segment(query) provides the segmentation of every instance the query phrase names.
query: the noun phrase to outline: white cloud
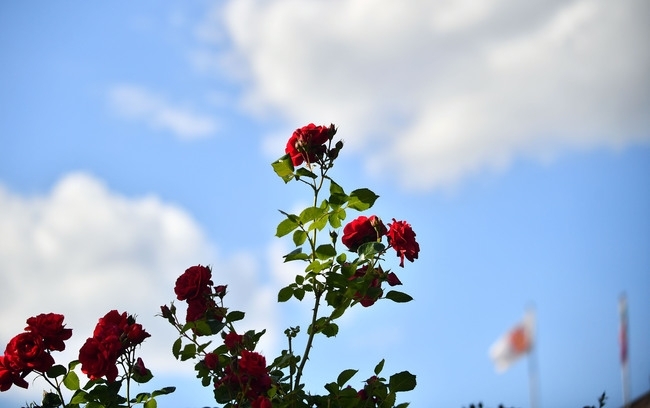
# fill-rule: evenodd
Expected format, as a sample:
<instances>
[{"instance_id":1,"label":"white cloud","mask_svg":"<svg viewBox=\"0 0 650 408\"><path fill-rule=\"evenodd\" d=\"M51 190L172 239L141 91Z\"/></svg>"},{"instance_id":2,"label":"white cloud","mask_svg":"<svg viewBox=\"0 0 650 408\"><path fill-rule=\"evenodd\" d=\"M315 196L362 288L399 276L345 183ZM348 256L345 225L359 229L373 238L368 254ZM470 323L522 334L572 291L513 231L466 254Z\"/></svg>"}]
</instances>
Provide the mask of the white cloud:
<instances>
[{"instance_id":1,"label":"white cloud","mask_svg":"<svg viewBox=\"0 0 650 408\"><path fill-rule=\"evenodd\" d=\"M197 113L187 107L172 104L163 97L138 86L126 84L112 86L108 93L109 106L120 116L128 119L142 121L155 130L168 130L182 139L193 139L208 137L216 132L217 126L216 120L207 115Z\"/></svg>"},{"instance_id":2,"label":"white cloud","mask_svg":"<svg viewBox=\"0 0 650 408\"><path fill-rule=\"evenodd\" d=\"M175 331L164 319L154 316L160 312L159 306L174 300L173 288L176 279L188 266L199 264L212 264L214 282L230 285L225 306L248 313L240 329L269 328L260 349L274 352L279 334L275 297L275 288L261 283L259 266L255 257L244 252L221 258L194 220L182 209L153 197L128 198L108 189L101 181L85 173L72 173L61 179L47 195L29 197L14 193L0 185L0 278L2 282L0 301L0 342L6 342L24 329L26 318L42 313L54 312L64 314L67 326L73 328L73 337L68 343L66 352L55 355L57 362L64 363L76 358L80 346L91 334L97 319L112 309L132 313L152 335L141 348L141 355L154 373L191 373L192 363L175 361L169 348L175 339ZM43 384L38 382L29 389L37 397ZM179 309L185 306L177 301Z\"/></svg>"},{"instance_id":3,"label":"white cloud","mask_svg":"<svg viewBox=\"0 0 650 408\"><path fill-rule=\"evenodd\" d=\"M294 128L310 122L338 125L349 147L368 153L368 168L383 174L395 174L409 188L429 188L451 183L486 168L504 168L516 156L546 158L568 149L621 146L650 140L650 50L645 39L650 38L649 7L645 0L569 0L518 2L513 0L398 2L391 1L241 0L229 2L206 20L216 25L215 16L221 16L231 43L231 53L222 59L237 62L237 75L246 75L244 102L251 111L282 115Z\"/></svg>"}]
</instances>

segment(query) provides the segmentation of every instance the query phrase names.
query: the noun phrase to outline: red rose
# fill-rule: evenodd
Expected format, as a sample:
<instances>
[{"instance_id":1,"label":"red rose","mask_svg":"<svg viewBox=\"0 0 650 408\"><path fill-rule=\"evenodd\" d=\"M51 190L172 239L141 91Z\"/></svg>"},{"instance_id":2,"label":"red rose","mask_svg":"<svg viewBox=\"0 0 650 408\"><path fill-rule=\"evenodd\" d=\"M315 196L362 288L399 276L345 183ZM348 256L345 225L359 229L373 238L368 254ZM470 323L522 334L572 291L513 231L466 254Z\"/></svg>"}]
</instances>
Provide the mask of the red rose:
<instances>
[{"instance_id":1,"label":"red rose","mask_svg":"<svg viewBox=\"0 0 650 408\"><path fill-rule=\"evenodd\" d=\"M44 343L44 347L49 350L63 351L65 347L64 341L69 339L72 335L72 329L65 329L63 323L64 316L60 314L49 313L47 314L40 314L34 317L30 317L27 321L28 326L24 329L33 332L42 337Z\"/></svg>"},{"instance_id":2,"label":"red rose","mask_svg":"<svg viewBox=\"0 0 650 408\"><path fill-rule=\"evenodd\" d=\"M229 332L225 337L224 339L224 343L230 351L237 349L236 348L242 344L243 340L243 336L238 334L234 332Z\"/></svg>"},{"instance_id":3,"label":"red rose","mask_svg":"<svg viewBox=\"0 0 650 408\"><path fill-rule=\"evenodd\" d=\"M207 267L197 265L189 268L177 279L174 290L178 300L195 299L210 291L210 287L213 283L211 280L211 270Z\"/></svg>"},{"instance_id":4,"label":"red rose","mask_svg":"<svg viewBox=\"0 0 650 408\"><path fill-rule=\"evenodd\" d=\"M41 372L45 372L54 365L54 360L50 354L46 351L42 338L38 335L32 332L24 332L11 339L5 350L5 364L8 362L9 367L15 371L24 370L33 370Z\"/></svg>"},{"instance_id":5,"label":"red rose","mask_svg":"<svg viewBox=\"0 0 650 408\"><path fill-rule=\"evenodd\" d=\"M308 163L315 163L318 159L326 150L325 142L326 144L337 131L333 124L328 127L322 126L316 126L312 123L294 131L287 143L285 152L290 155L293 165L298 166L305 161Z\"/></svg>"},{"instance_id":6,"label":"red rose","mask_svg":"<svg viewBox=\"0 0 650 408\"><path fill-rule=\"evenodd\" d=\"M386 228L381 220L374 215L369 217L361 216L347 224L344 228L343 232L342 243L348 247L350 251L355 252L363 244L369 242L377 241L386 234Z\"/></svg>"},{"instance_id":7,"label":"red rose","mask_svg":"<svg viewBox=\"0 0 650 408\"><path fill-rule=\"evenodd\" d=\"M402 285L402 283L396 275L392 272L391 272L387 274L387 281L390 286Z\"/></svg>"},{"instance_id":8,"label":"red rose","mask_svg":"<svg viewBox=\"0 0 650 408\"><path fill-rule=\"evenodd\" d=\"M218 366L218 355L214 353L207 353L203 360L204 364L208 369L213 370L217 368Z\"/></svg>"},{"instance_id":9,"label":"red rose","mask_svg":"<svg viewBox=\"0 0 650 408\"><path fill-rule=\"evenodd\" d=\"M359 302L363 307L368 307L374 304L383 294L380 281L378 277L374 277L371 281L364 293L357 291L353 298L360 301ZM348 280L352 281L355 280L364 280L366 276L368 265L365 265L358 269ZM379 268L374 271L379 273L374 275L380 275L384 272Z\"/></svg>"},{"instance_id":10,"label":"red rose","mask_svg":"<svg viewBox=\"0 0 650 408\"><path fill-rule=\"evenodd\" d=\"M269 374L267 373L265 357L258 353L246 350L242 350L241 357L239 361L239 368L242 374L246 374L252 377L260 377Z\"/></svg>"},{"instance_id":11,"label":"red rose","mask_svg":"<svg viewBox=\"0 0 650 408\"><path fill-rule=\"evenodd\" d=\"M117 310L111 310L103 317L99 319L93 333L93 336L99 339L113 335L119 337L122 335L129 324L126 311L120 314Z\"/></svg>"},{"instance_id":12,"label":"red rose","mask_svg":"<svg viewBox=\"0 0 650 408\"><path fill-rule=\"evenodd\" d=\"M418 258L418 254L420 250L419 244L415 240L416 235L409 224L404 221L396 221L393 217L393 224L388 223L389 229L387 236L389 245L396 250L398 258L400 256L400 266L403 267L405 258L412 262Z\"/></svg>"},{"instance_id":13,"label":"red rose","mask_svg":"<svg viewBox=\"0 0 650 408\"><path fill-rule=\"evenodd\" d=\"M117 376L118 372L116 364L118 356L123 348L118 336L108 336L101 340L94 337L88 338L84 345L80 348L79 355L79 360L81 364L81 371L85 374L92 380L98 379L105 376L108 382L114 382Z\"/></svg>"},{"instance_id":14,"label":"red rose","mask_svg":"<svg viewBox=\"0 0 650 408\"><path fill-rule=\"evenodd\" d=\"M224 295L225 296L227 288L227 285L219 285L214 287L214 292L216 296L223 299Z\"/></svg>"},{"instance_id":15,"label":"red rose","mask_svg":"<svg viewBox=\"0 0 650 408\"><path fill-rule=\"evenodd\" d=\"M143 329L142 325L137 323L133 323L127 327L125 333L130 343L129 345L136 345L140 344L147 338L151 336L150 334Z\"/></svg>"},{"instance_id":16,"label":"red rose","mask_svg":"<svg viewBox=\"0 0 650 408\"><path fill-rule=\"evenodd\" d=\"M201 297L189 300L188 301L188 306L186 316L186 322L193 322L204 318L209 307L209 304L214 302L212 300L204 297Z\"/></svg>"},{"instance_id":17,"label":"red rose","mask_svg":"<svg viewBox=\"0 0 650 408\"><path fill-rule=\"evenodd\" d=\"M146 376L149 371L146 367L143 361L140 357L138 357L133 367L133 369L138 375L142 376Z\"/></svg>"},{"instance_id":18,"label":"red rose","mask_svg":"<svg viewBox=\"0 0 650 408\"><path fill-rule=\"evenodd\" d=\"M5 356L0 356L0 392L6 391L14 384L23 388L28 388L28 384L21 376L19 371L14 370L9 366L9 362L7 361Z\"/></svg>"},{"instance_id":19,"label":"red rose","mask_svg":"<svg viewBox=\"0 0 650 408\"><path fill-rule=\"evenodd\" d=\"M241 357L239 361L239 377L241 385L248 385L248 390L245 394L250 398L255 398L260 395L265 394L271 386L271 379L266 368L266 362L264 356L258 353L246 350L242 350Z\"/></svg>"},{"instance_id":20,"label":"red rose","mask_svg":"<svg viewBox=\"0 0 650 408\"><path fill-rule=\"evenodd\" d=\"M251 408L272 408L272 404L271 402L267 397L260 395L251 403Z\"/></svg>"}]
</instances>

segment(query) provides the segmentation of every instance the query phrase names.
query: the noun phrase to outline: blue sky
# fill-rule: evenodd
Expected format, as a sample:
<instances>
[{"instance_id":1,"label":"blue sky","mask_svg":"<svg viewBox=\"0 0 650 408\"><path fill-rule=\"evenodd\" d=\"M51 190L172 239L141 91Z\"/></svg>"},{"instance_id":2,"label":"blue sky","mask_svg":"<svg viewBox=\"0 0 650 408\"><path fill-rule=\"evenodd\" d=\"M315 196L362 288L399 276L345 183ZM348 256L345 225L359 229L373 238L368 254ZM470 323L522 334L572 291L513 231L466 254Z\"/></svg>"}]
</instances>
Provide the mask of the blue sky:
<instances>
[{"instance_id":1,"label":"blue sky","mask_svg":"<svg viewBox=\"0 0 650 408\"><path fill-rule=\"evenodd\" d=\"M4 292L0 300L0 341L5 342L23 329L26 317L49 311L64 313L75 334L61 360L72 358L100 316L114 308L137 314L152 335L141 351L156 376L153 386L177 385L176 394L159 400L159 407L211 407L211 392L195 382L190 365L174 361L169 350L174 332L155 316L160 305L173 300L173 281L188 265L213 264L216 282L229 284L231 307L247 311L247 327L270 329L261 349L271 356L283 347L281 332L290 325L307 325L309 304L275 304L275 295L297 269L280 263L291 242L273 237L281 209L292 211L307 204L308 193L275 177L269 163L280 156L293 129L309 123L336 124L346 145L332 175L348 190L368 186L381 196L372 212L385 219L406 219L412 224L422 249L419 259L398 274L414 301L403 306L385 302L346 315L335 340L318 339L305 379L315 391L345 368L361 369L354 381L366 379L379 359L386 358L386 373L408 370L418 375L418 388L402 398L416 407L462 407L481 400L487 405L529 406L526 360L497 375L487 353L491 344L521 319L528 304L536 305L540 407L575 407L593 403L604 390L610 397L608 406L621 406L617 301L624 291L629 302L631 396L650 390L650 104L648 4L642 0L532 1L525 8L513 0L403 3L350 1L239 0L185 4L151 2L1 4L0 9L0 272ZM0 407L10 407L38 397L43 385L36 381L27 392L17 388L0 395Z\"/></svg>"}]
</instances>

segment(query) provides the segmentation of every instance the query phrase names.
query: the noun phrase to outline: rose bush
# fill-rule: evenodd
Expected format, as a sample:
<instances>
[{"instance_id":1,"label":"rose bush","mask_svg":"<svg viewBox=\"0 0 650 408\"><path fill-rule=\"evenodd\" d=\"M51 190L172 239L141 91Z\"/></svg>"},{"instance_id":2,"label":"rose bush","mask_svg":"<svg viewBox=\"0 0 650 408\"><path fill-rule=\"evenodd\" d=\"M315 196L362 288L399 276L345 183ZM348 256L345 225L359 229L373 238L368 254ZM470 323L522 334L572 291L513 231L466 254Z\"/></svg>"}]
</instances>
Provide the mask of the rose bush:
<instances>
[{"instance_id":1,"label":"rose bush","mask_svg":"<svg viewBox=\"0 0 650 408\"><path fill-rule=\"evenodd\" d=\"M204 387L210 387L215 402L227 408L352 407L406 407L408 403L397 403L398 393L412 390L416 385L416 377L406 370L386 377L382 375L384 360L379 361L369 377L356 388L349 383L359 370L347 369L340 372L334 381L325 384L323 393L314 393L305 382L307 364L315 336L333 337L340 331L336 321L355 305L368 308L382 299L400 303L412 300L410 295L390 288L403 284L396 274L387 267L385 254L392 248L400 259L399 266L404 267L404 258L412 262L417 259L420 249L409 222L395 220L386 226L378 215L361 215L343 225L349 211L368 211L379 197L369 189L360 188L347 193L329 174L343 146L343 141L333 142L337 127L310 124L294 131L287 143L284 156L272 163L273 170L285 183L298 182L307 187L313 199L311 205L297 214L280 211L283 216L276 229L277 238L290 235L295 248L284 256L284 262L301 262L303 271L287 286L278 291L278 302L309 300L312 314L305 331L296 325L285 329L286 347L272 360L255 350L266 330L239 332L234 325L246 317L244 312L230 309L223 303L227 296L227 285L213 283L213 269L209 266L193 265L178 276L173 289L177 301L184 302L184 313L173 303L160 306L160 315L176 329L178 336L171 344L172 356L181 361L192 360L198 378ZM29 386L24 378L32 372L42 378L56 390L45 394L42 407L121 407L142 404L147 408L156 408L156 397L175 391L173 386L151 392L130 396L130 382L147 383L153 376L136 351L150 335L130 314L111 310L99 320L92 334L79 350L79 358L65 366L56 364L50 352L63 350L73 331L63 325L63 316L51 313L28 318L26 331L11 339L0 361L0 391L6 391L14 385L25 388ZM294 349L295 339L304 335L302 353ZM83 387L76 372L77 367L89 379ZM63 395L64 387L73 392L67 404ZM342 230L341 242L344 248L339 248L339 234Z\"/></svg>"}]
</instances>

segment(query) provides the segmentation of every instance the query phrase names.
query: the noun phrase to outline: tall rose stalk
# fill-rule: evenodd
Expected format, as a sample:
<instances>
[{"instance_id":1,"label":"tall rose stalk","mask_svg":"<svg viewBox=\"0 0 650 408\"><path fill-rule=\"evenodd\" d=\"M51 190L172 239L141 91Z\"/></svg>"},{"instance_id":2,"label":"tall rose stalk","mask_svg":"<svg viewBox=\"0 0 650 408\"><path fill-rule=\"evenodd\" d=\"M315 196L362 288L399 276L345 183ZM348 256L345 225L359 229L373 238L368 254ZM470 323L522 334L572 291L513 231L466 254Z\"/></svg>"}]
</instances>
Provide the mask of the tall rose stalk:
<instances>
[{"instance_id":1,"label":"tall rose stalk","mask_svg":"<svg viewBox=\"0 0 650 408\"><path fill-rule=\"evenodd\" d=\"M175 304L161 306L162 314L180 333L172 348L177 360L197 359L195 369L204 386L214 386L215 401L227 407L406 407L408 403L396 404L397 393L411 390L416 386L415 376L407 371L391 375L388 379L381 377L384 359L375 366L373 375L358 389L346 384L358 370L345 370L323 388L328 392L320 395L308 394L304 379L314 339L318 335L334 337L340 329L335 321L353 306L369 307L379 300L388 299L398 303L413 300L408 294L387 288L402 285L397 275L383 265L392 250L403 268L405 259L412 262L417 259L420 249L409 222L394 220L386 225L377 215L361 215L343 226L348 211L366 211L372 207L378 196L369 189L362 188L347 192L331 178L330 172L343 146L341 141L332 141L337 131L334 125L320 127L310 124L296 130L288 140L284 156L271 165L284 182L299 182L309 188L313 204L296 214L280 211L283 217L276 230L277 237L291 236L295 249L284 256L284 262L298 262L304 265L304 272L295 276L294 282L278 291L278 302L286 302L292 298L312 302L312 314L305 334L297 325L286 329L287 347L268 365L265 357L254 350L264 331L236 332L235 323L246 316L243 312L229 310L223 303L227 286L213 284L211 267L198 265L188 268L177 280L175 290L178 300L187 302L185 319L178 318ZM306 336L305 346L301 353L294 349L294 339L302 335ZM203 338L218 334L222 338L217 347Z\"/></svg>"}]
</instances>

